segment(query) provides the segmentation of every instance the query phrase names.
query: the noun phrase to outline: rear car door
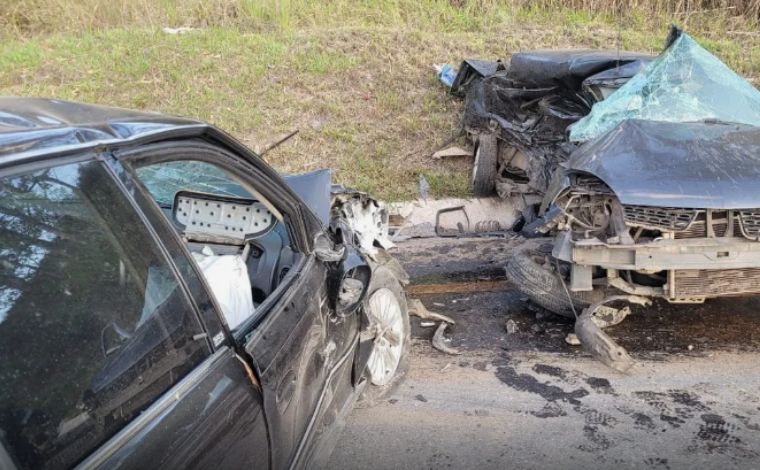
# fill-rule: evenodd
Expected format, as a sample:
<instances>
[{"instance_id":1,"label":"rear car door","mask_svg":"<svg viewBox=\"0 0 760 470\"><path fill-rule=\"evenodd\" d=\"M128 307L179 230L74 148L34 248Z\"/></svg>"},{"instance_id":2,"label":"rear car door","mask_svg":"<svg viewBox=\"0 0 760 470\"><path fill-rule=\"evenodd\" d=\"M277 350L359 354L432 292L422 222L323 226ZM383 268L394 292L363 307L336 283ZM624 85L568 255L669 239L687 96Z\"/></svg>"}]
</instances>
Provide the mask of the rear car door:
<instances>
[{"instance_id":1,"label":"rear car door","mask_svg":"<svg viewBox=\"0 0 760 470\"><path fill-rule=\"evenodd\" d=\"M268 445L260 392L227 344L213 345L209 334L219 328L208 315L209 301L189 293L192 282L167 247L158 242L156 235L104 163L90 155L57 166L24 168L0 175L0 357L0 455L2 463L20 468L67 468L71 467L138 468L144 467L191 468L255 466L263 469L269 466Z\"/></svg>"}]
</instances>

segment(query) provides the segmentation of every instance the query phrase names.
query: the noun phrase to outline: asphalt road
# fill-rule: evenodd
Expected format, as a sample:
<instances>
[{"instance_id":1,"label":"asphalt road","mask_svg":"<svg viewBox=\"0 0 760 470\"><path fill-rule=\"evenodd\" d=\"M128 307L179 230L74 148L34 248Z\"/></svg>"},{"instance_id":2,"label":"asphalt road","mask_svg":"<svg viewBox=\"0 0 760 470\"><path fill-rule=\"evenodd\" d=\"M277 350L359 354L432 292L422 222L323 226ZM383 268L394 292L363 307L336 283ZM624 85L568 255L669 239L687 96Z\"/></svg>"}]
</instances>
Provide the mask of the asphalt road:
<instances>
[{"instance_id":1,"label":"asphalt road","mask_svg":"<svg viewBox=\"0 0 760 470\"><path fill-rule=\"evenodd\" d=\"M607 330L638 362L626 376L612 371L582 351L563 342L573 324L562 319L545 315L508 288L495 292L418 295L428 308L454 317L457 322L449 332L450 344L463 354L456 356L442 354L429 346L432 329L419 327L420 319L412 318L414 336L409 373L396 391L374 407L354 410L331 458L329 468L432 468L559 468L566 469L585 468L760 468L760 300L718 301L699 306L671 306L659 303L648 309L638 309L621 324ZM401 245L398 254L417 284L424 284L497 279L517 240L418 240ZM518 325L518 332L508 335L503 325L510 318Z\"/></svg>"}]
</instances>

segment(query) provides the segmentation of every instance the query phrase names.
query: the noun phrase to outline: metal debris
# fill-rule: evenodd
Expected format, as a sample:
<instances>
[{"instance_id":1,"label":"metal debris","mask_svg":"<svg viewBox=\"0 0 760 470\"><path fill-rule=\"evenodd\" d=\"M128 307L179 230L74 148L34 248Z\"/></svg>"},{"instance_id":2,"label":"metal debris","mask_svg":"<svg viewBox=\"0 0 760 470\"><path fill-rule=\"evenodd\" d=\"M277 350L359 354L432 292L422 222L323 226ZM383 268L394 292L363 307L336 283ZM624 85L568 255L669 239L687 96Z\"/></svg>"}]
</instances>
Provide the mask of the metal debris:
<instances>
[{"instance_id":1,"label":"metal debris","mask_svg":"<svg viewBox=\"0 0 760 470\"><path fill-rule=\"evenodd\" d=\"M601 329L593 320L590 310L586 309L577 319L575 325L575 332L583 347L596 358L606 365L615 370L625 373L634 365L634 362L625 349L618 345L606 334Z\"/></svg>"},{"instance_id":2,"label":"metal debris","mask_svg":"<svg viewBox=\"0 0 760 470\"><path fill-rule=\"evenodd\" d=\"M441 314L429 311L422 303L419 299L408 299L408 310L410 315L416 316L422 319L429 320L440 321L451 324L455 324L455 321L449 317Z\"/></svg>"},{"instance_id":3,"label":"metal debris","mask_svg":"<svg viewBox=\"0 0 760 470\"><path fill-rule=\"evenodd\" d=\"M458 350L450 347L445 344L444 333L448 325L444 320L439 325L433 337L432 342L433 347L438 350L447 354L454 355L459 355L462 353Z\"/></svg>"},{"instance_id":4,"label":"metal debris","mask_svg":"<svg viewBox=\"0 0 760 470\"><path fill-rule=\"evenodd\" d=\"M437 151L432 155L432 159L437 159L453 157L472 157L473 153L471 149L469 150L456 146L453 146L448 148Z\"/></svg>"},{"instance_id":5,"label":"metal debris","mask_svg":"<svg viewBox=\"0 0 760 470\"><path fill-rule=\"evenodd\" d=\"M575 333L568 333L566 337L565 338L565 342L570 345L573 346L578 346L582 344Z\"/></svg>"},{"instance_id":6,"label":"metal debris","mask_svg":"<svg viewBox=\"0 0 760 470\"><path fill-rule=\"evenodd\" d=\"M583 310L582 314L577 318L575 325L575 332L583 347L604 364L620 372L627 372L634 364L633 359L628 355L627 351L603 332L601 328L616 324L623 320L630 312L630 308L616 309L607 307L603 310L604 304L615 301L626 301L644 306L648 305L652 302L644 297L632 295L614 295L594 304ZM597 317L596 313L601 313L601 317Z\"/></svg>"},{"instance_id":7,"label":"metal debris","mask_svg":"<svg viewBox=\"0 0 760 470\"><path fill-rule=\"evenodd\" d=\"M593 320L600 328L604 328L618 324L630 314L630 307L627 306L623 308L619 309L603 305L601 305L596 310L593 316Z\"/></svg>"}]
</instances>

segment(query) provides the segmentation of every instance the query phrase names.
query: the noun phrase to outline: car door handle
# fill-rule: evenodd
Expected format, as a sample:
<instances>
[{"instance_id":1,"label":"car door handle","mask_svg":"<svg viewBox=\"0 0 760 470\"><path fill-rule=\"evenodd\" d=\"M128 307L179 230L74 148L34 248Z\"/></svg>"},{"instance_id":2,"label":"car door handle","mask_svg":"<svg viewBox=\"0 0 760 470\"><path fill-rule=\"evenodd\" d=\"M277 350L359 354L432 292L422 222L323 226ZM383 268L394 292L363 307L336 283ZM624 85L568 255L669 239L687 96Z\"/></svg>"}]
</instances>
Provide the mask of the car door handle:
<instances>
[{"instance_id":1,"label":"car door handle","mask_svg":"<svg viewBox=\"0 0 760 470\"><path fill-rule=\"evenodd\" d=\"M296 376L293 370L289 370L281 380L276 391L276 403L280 413L284 413L287 409L294 395L296 384Z\"/></svg>"}]
</instances>

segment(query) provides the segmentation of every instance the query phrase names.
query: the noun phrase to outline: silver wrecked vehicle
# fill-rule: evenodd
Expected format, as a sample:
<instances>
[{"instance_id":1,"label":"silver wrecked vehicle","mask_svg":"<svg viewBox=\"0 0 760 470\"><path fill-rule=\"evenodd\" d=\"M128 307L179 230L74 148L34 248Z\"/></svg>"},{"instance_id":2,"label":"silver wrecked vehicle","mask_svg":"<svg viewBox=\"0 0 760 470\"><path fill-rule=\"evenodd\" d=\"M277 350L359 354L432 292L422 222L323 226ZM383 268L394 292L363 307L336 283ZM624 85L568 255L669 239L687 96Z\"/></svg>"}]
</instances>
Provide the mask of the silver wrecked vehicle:
<instances>
[{"instance_id":1,"label":"silver wrecked vehicle","mask_svg":"<svg viewBox=\"0 0 760 470\"><path fill-rule=\"evenodd\" d=\"M616 300L647 304L651 298L661 298L673 303L700 303L712 297L760 294L760 127L760 92L679 30L672 31L665 53L570 128L570 141L582 144L560 165L542 203L541 218L524 230L530 235L553 235L553 242L522 251L509 264L506 271L516 286L535 302L561 315L590 318L593 322L577 322L576 332L610 363L625 355L599 328L621 321L629 310L603 307Z\"/></svg>"}]
</instances>

